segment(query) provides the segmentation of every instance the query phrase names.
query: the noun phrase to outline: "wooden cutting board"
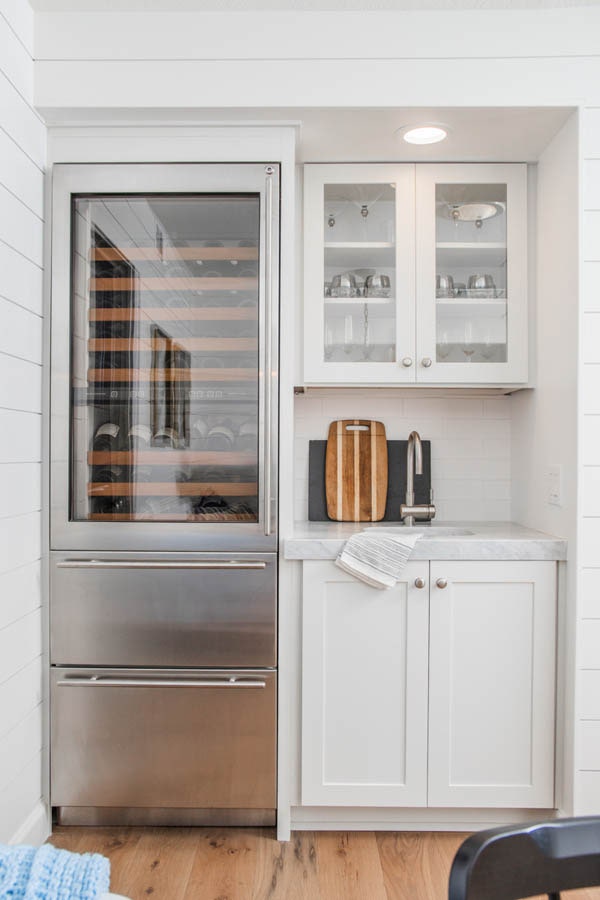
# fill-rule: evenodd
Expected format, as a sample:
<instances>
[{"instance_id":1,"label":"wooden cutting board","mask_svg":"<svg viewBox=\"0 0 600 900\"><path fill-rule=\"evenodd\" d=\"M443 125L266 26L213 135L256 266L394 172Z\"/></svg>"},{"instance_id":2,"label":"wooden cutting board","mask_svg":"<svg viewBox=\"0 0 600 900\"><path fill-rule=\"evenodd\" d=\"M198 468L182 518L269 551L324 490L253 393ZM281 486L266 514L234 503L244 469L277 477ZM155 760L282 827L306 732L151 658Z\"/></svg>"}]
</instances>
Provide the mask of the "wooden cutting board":
<instances>
[{"instance_id":1,"label":"wooden cutting board","mask_svg":"<svg viewBox=\"0 0 600 900\"><path fill-rule=\"evenodd\" d=\"M330 518L336 521L381 521L385 513L388 477L387 443L384 424L376 421L354 419L334 421L330 424L326 451L325 472L327 511Z\"/></svg>"}]
</instances>

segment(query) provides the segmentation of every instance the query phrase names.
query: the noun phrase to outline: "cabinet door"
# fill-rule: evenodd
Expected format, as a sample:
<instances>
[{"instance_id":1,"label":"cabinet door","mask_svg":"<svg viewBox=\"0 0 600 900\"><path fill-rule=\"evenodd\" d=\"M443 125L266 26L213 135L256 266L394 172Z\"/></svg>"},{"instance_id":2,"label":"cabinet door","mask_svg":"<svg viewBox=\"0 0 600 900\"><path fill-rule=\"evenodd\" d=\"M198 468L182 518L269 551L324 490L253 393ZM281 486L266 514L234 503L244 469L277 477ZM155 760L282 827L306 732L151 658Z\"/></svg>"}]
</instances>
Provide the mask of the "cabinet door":
<instances>
[{"instance_id":1,"label":"cabinet door","mask_svg":"<svg viewBox=\"0 0 600 900\"><path fill-rule=\"evenodd\" d=\"M305 245L304 290L305 305L304 354L304 381L309 384L346 384L403 383L415 381L414 265L414 165L307 165L305 169L304 241Z\"/></svg>"},{"instance_id":2,"label":"cabinet door","mask_svg":"<svg viewBox=\"0 0 600 900\"><path fill-rule=\"evenodd\" d=\"M404 580L391 590L380 591L357 580L338 569L332 561L304 563L302 714L302 801L304 805L339 806L426 806L427 694L428 563L414 563L407 565ZM421 590L414 585L418 576L426 582Z\"/></svg>"},{"instance_id":3,"label":"cabinet door","mask_svg":"<svg viewBox=\"0 0 600 900\"><path fill-rule=\"evenodd\" d=\"M527 178L525 165L418 165L416 181L417 237L417 380L423 382L465 384L482 383L524 383L528 378L527 355Z\"/></svg>"},{"instance_id":4,"label":"cabinet door","mask_svg":"<svg viewBox=\"0 0 600 900\"><path fill-rule=\"evenodd\" d=\"M429 807L553 807L554 767L555 642L556 564L551 562L431 562L429 738Z\"/></svg>"}]
</instances>

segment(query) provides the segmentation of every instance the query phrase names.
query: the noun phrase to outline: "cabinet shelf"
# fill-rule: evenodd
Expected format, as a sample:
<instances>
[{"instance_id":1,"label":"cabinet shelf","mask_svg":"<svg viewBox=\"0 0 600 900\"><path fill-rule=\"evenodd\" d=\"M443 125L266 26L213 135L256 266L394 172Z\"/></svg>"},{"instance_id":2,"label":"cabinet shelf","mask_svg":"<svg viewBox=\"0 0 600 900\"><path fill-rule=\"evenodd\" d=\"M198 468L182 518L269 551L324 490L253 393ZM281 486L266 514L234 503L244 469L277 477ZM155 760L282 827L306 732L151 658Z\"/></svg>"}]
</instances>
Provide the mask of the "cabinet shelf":
<instances>
[{"instance_id":1,"label":"cabinet shelf","mask_svg":"<svg viewBox=\"0 0 600 900\"><path fill-rule=\"evenodd\" d=\"M484 317L505 318L507 311L507 301L502 299L496 299L492 300L484 299L438 299L436 302L436 309L439 314L449 317Z\"/></svg>"},{"instance_id":2,"label":"cabinet shelf","mask_svg":"<svg viewBox=\"0 0 600 900\"><path fill-rule=\"evenodd\" d=\"M165 496L169 497L218 495L219 496L255 496L258 492L258 486L256 482L219 482L215 483L207 482L120 482L104 483L90 482L88 486L88 495L94 497L137 496Z\"/></svg>"},{"instance_id":3,"label":"cabinet shelf","mask_svg":"<svg viewBox=\"0 0 600 900\"><path fill-rule=\"evenodd\" d=\"M393 297L382 298L376 297L361 297L341 298L324 297L324 304L337 306L340 305L345 305L354 306L358 305L362 306L366 304L369 305L374 305L395 304L395 298Z\"/></svg>"},{"instance_id":4,"label":"cabinet shelf","mask_svg":"<svg viewBox=\"0 0 600 900\"><path fill-rule=\"evenodd\" d=\"M258 289L258 279L251 277L168 277L145 277L91 277L89 286L91 292L136 291L145 291L149 292L182 290L187 291L249 291Z\"/></svg>"},{"instance_id":5,"label":"cabinet shelf","mask_svg":"<svg viewBox=\"0 0 600 900\"><path fill-rule=\"evenodd\" d=\"M89 320L93 322L134 321L148 321L152 322L167 321L214 320L258 320L257 306L247 307L185 307L137 306L135 307L111 308L93 307L89 309Z\"/></svg>"},{"instance_id":6,"label":"cabinet shelf","mask_svg":"<svg viewBox=\"0 0 600 900\"><path fill-rule=\"evenodd\" d=\"M249 261L258 259L258 247L203 247L187 246L185 247L165 247L161 249L154 247L100 247L92 248L90 252L90 259L97 261L146 260L150 261L177 260L228 260Z\"/></svg>"},{"instance_id":7,"label":"cabinet shelf","mask_svg":"<svg viewBox=\"0 0 600 900\"><path fill-rule=\"evenodd\" d=\"M168 352L177 350L200 351L230 351L249 352L257 350L258 342L256 338L174 338L168 339L169 346L165 347L165 338L102 338L100 339L89 339L88 346L90 352L108 351L106 352L151 351L155 350Z\"/></svg>"},{"instance_id":8,"label":"cabinet shelf","mask_svg":"<svg viewBox=\"0 0 600 900\"><path fill-rule=\"evenodd\" d=\"M88 381L93 383L102 382L193 382L224 382L253 381L258 379L258 372L253 368L235 368L231 369L219 368L167 368L159 370L144 368L130 368L108 369L88 369Z\"/></svg>"},{"instance_id":9,"label":"cabinet shelf","mask_svg":"<svg viewBox=\"0 0 600 900\"><path fill-rule=\"evenodd\" d=\"M184 450L151 449L147 450L112 451L88 451L87 461L89 465L100 466L120 465L133 466L154 466L211 465L227 467L242 467L256 465L258 459L254 453L239 451L206 451Z\"/></svg>"}]
</instances>

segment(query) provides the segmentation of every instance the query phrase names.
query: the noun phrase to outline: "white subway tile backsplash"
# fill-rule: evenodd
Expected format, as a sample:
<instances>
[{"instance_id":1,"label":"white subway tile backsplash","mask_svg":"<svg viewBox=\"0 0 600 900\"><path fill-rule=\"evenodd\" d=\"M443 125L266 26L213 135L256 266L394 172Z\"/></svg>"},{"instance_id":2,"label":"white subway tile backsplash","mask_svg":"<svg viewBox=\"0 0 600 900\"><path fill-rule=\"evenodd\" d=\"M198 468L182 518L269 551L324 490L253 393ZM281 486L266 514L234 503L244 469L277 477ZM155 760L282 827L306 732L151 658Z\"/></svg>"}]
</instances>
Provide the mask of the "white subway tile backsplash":
<instances>
[{"instance_id":1,"label":"white subway tile backsplash","mask_svg":"<svg viewBox=\"0 0 600 900\"><path fill-rule=\"evenodd\" d=\"M479 436L470 439L464 436L461 438L449 439L441 439L432 443L432 460L436 460L442 458L454 457L464 459L470 458L481 459L483 452L483 442Z\"/></svg>"},{"instance_id":2,"label":"white subway tile backsplash","mask_svg":"<svg viewBox=\"0 0 600 900\"><path fill-rule=\"evenodd\" d=\"M506 502L510 502L511 496L511 484L509 480L498 480L496 481L484 480L483 485L483 498L485 499L502 501Z\"/></svg>"},{"instance_id":3,"label":"white subway tile backsplash","mask_svg":"<svg viewBox=\"0 0 600 900\"><path fill-rule=\"evenodd\" d=\"M405 399L405 416L409 418L413 416L420 416L450 418L481 418L483 414L483 401L479 398L423 399Z\"/></svg>"},{"instance_id":4,"label":"white subway tile backsplash","mask_svg":"<svg viewBox=\"0 0 600 900\"><path fill-rule=\"evenodd\" d=\"M432 480L438 519L510 520L510 397L488 398L397 398L392 391L365 389L345 390L342 394L333 389L324 396L298 395L295 402L295 515L300 521L307 518L308 474L308 440L326 440L330 421L342 418L368 418L384 422L388 440L406 440L411 430L417 430L423 439L432 441Z\"/></svg>"},{"instance_id":5,"label":"white subway tile backsplash","mask_svg":"<svg viewBox=\"0 0 600 900\"><path fill-rule=\"evenodd\" d=\"M435 496L436 504L438 501L459 500L481 500L483 497L483 482L479 480L455 479L448 479L441 482L435 492Z\"/></svg>"},{"instance_id":6,"label":"white subway tile backsplash","mask_svg":"<svg viewBox=\"0 0 600 900\"><path fill-rule=\"evenodd\" d=\"M483 406L484 416L488 418L497 418L510 420L511 414L510 397L506 396L494 398L487 398L483 400Z\"/></svg>"}]
</instances>

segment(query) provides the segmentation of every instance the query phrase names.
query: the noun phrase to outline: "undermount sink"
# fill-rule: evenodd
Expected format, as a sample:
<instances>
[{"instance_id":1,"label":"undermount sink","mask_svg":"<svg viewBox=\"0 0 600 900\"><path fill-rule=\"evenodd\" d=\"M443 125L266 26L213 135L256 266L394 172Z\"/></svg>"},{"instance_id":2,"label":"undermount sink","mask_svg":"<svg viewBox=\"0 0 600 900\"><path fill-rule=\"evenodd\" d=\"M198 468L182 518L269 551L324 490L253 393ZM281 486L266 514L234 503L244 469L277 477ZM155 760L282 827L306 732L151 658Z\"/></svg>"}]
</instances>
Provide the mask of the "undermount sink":
<instances>
[{"instance_id":1,"label":"undermount sink","mask_svg":"<svg viewBox=\"0 0 600 900\"><path fill-rule=\"evenodd\" d=\"M471 536L474 532L460 527L444 526L433 524L429 525L415 526L392 525L382 522L376 525L370 525L362 530L366 531L374 529L381 530L395 534L421 534L424 539L433 539L443 537L452 537Z\"/></svg>"}]
</instances>

